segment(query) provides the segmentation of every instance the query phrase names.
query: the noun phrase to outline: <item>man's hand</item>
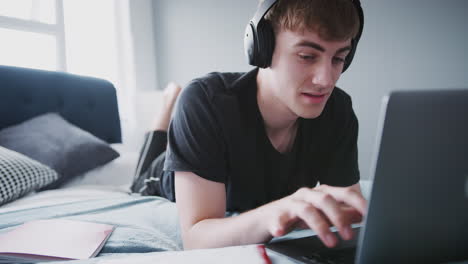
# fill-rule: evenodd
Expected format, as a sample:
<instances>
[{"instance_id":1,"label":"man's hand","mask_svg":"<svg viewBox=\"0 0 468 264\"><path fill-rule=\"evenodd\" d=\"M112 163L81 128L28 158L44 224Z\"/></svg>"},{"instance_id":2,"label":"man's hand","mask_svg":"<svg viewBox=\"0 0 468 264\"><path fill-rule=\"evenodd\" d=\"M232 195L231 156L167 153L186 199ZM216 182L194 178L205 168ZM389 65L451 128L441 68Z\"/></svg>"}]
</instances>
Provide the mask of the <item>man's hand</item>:
<instances>
[{"instance_id":1,"label":"man's hand","mask_svg":"<svg viewBox=\"0 0 468 264\"><path fill-rule=\"evenodd\" d=\"M356 223L361 221L366 212L367 203L361 194L358 184L345 188L333 187L324 185L314 188L302 188L293 194L281 199L232 217L225 217L226 207L226 189L224 184L207 180L191 172L176 172L175 179L176 197L184 249L224 247L228 246L264 243L271 240L272 236L280 236L285 234L294 227L303 227L313 229L329 248L337 245L337 237L329 230L329 226L336 226L343 239L352 239L351 223Z\"/></svg>"},{"instance_id":2,"label":"man's hand","mask_svg":"<svg viewBox=\"0 0 468 264\"><path fill-rule=\"evenodd\" d=\"M352 239L353 235L351 224L361 222L363 217L366 213L367 207L367 202L362 195L358 184L350 187L334 187L325 185L321 185L315 188L302 188L291 195L284 198L263 206L263 210L266 210L266 214L268 223L267 227L272 237L281 236L287 233L292 229L296 227L307 227L314 230L327 247L334 247L338 241L337 237L328 229L333 225L337 228L340 235L344 240L348 240Z\"/></svg>"}]
</instances>

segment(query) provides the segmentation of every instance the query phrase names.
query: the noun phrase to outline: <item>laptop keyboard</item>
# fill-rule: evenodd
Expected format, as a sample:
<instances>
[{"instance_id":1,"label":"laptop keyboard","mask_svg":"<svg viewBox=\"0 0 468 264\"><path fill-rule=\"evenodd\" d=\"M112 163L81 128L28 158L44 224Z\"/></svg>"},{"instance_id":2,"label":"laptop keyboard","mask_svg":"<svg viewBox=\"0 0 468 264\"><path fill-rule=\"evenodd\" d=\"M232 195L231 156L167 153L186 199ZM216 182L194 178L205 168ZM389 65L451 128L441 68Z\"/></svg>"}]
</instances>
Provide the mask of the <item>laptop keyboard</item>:
<instances>
[{"instance_id":1,"label":"laptop keyboard","mask_svg":"<svg viewBox=\"0 0 468 264\"><path fill-rule=\"evenodd\" d=\"M336 264L345 264L354 263L356 251L356 248L350 247L352 248L345 248L336 250L332 250L324 252L320 252L310 253L306 256L301 256L301 260L307 263Z\"/></svg>"}]
</instances>

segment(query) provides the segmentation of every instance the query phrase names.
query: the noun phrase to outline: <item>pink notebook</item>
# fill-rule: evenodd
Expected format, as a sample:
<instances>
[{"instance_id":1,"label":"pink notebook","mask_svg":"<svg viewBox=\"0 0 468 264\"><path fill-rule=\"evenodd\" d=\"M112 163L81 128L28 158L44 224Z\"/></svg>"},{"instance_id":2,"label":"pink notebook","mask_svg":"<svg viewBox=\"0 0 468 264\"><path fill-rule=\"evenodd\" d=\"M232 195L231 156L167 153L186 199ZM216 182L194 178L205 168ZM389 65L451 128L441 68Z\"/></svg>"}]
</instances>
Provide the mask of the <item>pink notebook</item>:
<instances>
[{"instance_id":1,"label":"pink notebook","mask_svg":"<svg viewBox=\"0 0 468 264\"><path fill-rule=\"evenodd\" d=\"M59 219L53 219L51 220L40 220L27 222L11 231L0 235L0 263L9 263L33 261L49 261L56 260L87 259L96 256L102 248L112 232L115 226L110 225L79 221Z\"/></svg>"}]
</instances>

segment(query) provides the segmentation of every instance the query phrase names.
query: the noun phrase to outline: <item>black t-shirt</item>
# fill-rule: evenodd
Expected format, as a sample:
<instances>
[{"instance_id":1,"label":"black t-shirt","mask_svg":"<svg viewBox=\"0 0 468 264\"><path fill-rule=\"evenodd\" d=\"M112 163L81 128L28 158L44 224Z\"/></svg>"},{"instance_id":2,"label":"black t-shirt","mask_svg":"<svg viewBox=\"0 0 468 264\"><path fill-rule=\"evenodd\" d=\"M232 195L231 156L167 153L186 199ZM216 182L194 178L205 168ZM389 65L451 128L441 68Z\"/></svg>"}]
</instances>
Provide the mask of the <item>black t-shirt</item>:
<instances>
[{"instance_id":1,"label":"black t-shirt","mask_svg":"<svg viewBox=\"0 0 468 264\"><path fill-rule=\"evenodd\" d=\"M256 96L257 90L256 79L258 68L246 73L211 73L206 76L192 81L180 94L168 133L168 145L164 169L170 171L190 171L205 179L226 184L227 211L245 211L291 194L302 186L313 187L318 183L336 186L349 186L359 182L359 172L357 160L357 148L358 122L353 110L350 96L338 88L334 89L321 115L314 119L299 118L299 123L292 149L287 153L280 153L272 145L266 133L264 122L258 107Z\"/></svg>"}]
</instances>

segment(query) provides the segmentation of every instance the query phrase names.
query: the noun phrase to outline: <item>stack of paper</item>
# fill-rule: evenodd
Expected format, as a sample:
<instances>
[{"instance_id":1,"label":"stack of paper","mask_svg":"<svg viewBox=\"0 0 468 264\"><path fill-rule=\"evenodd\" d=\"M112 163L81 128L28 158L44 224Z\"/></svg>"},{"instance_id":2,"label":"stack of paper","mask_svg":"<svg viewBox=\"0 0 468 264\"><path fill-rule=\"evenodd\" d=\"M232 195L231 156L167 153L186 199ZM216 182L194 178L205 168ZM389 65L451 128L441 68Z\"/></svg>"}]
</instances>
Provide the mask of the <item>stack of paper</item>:
<instances>
[{"instance_id":1,"label":"stack of paper","mask_svg":"<svg viewBox=\"0 0 468 264\"><path fill-rule=\"evenodd\" d=\"M112 232L114 227L110 225L60 219L55 219L51 220L40 220L28 222L7 233L0 235L0 263L18 263L44 261L82 259L87 259L96 256L102 248Z\"/></svg>"}]
</instances>

